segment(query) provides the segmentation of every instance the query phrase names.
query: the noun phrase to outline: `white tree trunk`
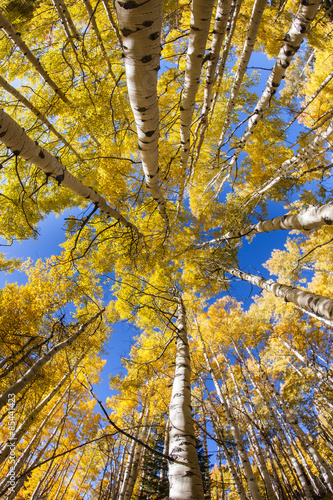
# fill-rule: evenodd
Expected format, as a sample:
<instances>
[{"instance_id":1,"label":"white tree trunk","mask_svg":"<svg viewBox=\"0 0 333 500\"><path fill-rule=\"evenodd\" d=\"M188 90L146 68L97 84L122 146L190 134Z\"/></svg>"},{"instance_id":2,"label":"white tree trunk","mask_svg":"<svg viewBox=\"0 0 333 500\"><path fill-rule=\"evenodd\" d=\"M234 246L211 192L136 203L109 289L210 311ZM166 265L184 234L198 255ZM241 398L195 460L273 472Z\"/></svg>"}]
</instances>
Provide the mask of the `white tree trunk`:
<instances>
[{"instance_id":1,"label":"white tree trunk","mask_svg":"<svg viewBox=\"0 0 333 500\"><path fill-rule=\"evenodd\" d=\"M275 185L288 174L300 169L304 165L309 161L313 160L316 156L321 155L321 156L331 149L330 143L324 150L323 148L326 141L328 141L333 132L333 119L326 130L317 134L311 143L307 146L299 150L292 158L287 160L278 168L273 176L267 181L252 195L248 201L248 203L256 197L260 196L263 194Z\"/></svg>"},{"instance_id":2,"label":"white tree trunk","mask_svg":"<svg viewBox=\"0 0 333 500\"><path fill-rule=\"evenodd\" d=\"M204 500L204 496L201 473L199 467L193 423L191 413L191 375L190 356L187 335L184 306L180 297L177 297L178 306L177 311L177 352L170 408L169 454L175 461L169 463L169 471L168 476L170 488L169 495L169 500Z\"/></svg>"},{"instance_id":3,"label":"white tree trunk","mask_svg":"<svg viewBox=\"0 0 333 500\"><path fill-rule=\"evenodd\" d=\"M158 205L158 209L164 219L168 221L165 207L166 203L159 185L158 143L159 137L159 114L157 96L157 77L160 59L160 37L162 18L162 0L141 0L134 2L129 1L123 2L117 0L116 5L119 27L123 37L123 46L127 84L130 103L134 116L138 137L139 147L147 189Z\"/></svg>"},{"instance_id":4,"label":"white tree trunk","mask_svg":"<svg viewBox=\"0 0 333 500\"><path fill-rule=\"evenodd\" d=\"M6 459L10 452L9 445L11 440L16 443L21 439L30 427L34 422L36 417L49 402L57 393L61 388L66 381L70 376L73 371L78 365L87 353L84 353L76 362L74 366L66 373L54 388L26 417L22 423L15 431L11 438L7 442L6 446L1 450L0 455L0 465Z\"/></svg>"},{"instance_id":5,"label":"white tree trunk","mask_svg":"<svg viewBox=\"0 0 333 500\"><path fill-rule=\"evenodd\" d=\"M63 349L69 346L85 331L87 327L99 317L100 317L104 310L104 308L91 318L85 323L79 327L77 331L64 341L57 344L53 347L47 352L36 362L27 371L23 376L12 385L3 392L0 396L0 409L7 404L9 394L17 394L24 389L27 385L35 376L48 361L52 359L55 355Z\"/></svg>"},{"instance_id":6,"label":"white tree trunk","mask_svg":"<svg viewBox=\"0 0 333 500\"><path fill-rule=\"evenodd\" d=\"M134 457L137 449L140 445L134 439L131 443L127 459L123 478L119 494L119 500L123 500L128 499L127 491L129 491L128 486L130 481L133 474L133 467ZM146 413L147 417L147 411L144 407L141 411L138 420L136 424L132 423L135 425L135 430L133 435L136 439L140 437L139 436L144 415Z\"/></svg>"},{"instance_id":7,"label":"white tree trunk","mask_svg":"<svg viewBox=\"0 0 333 500\"><path fill-rule=\"evenodd\" d=\"M182 177L179 190L179 204L181 203L183 196L187 166L190 149L190 130L195 104L195 100L199 85L203 59L204 58L212 13L215 0L192 0L190 33L188 39L188 46L186 60L184 86L180 106L180 125L181 147L181 161Z\"/></svg>"},{"instance_id":8,"label":"white tree trunk","mask_svg":"<svg viewBox=\"0 0 333 500\"><path fill-rule=\"evenodd\" d=\"M309 208L302 211L298 214L287 214L283 216L279 216L268 220L261 221L255 224L251 224L241 229L237 230L231 231L220 237L201 244L196 247L199 248L209 245L217 244L227 240L263 233L279 230L300 230L307 231L321 227L324 225L333 225L333 201L325 205L310 206Z\"/></svg>"},{"instance_id":9,"label":"white tree trunk","mask_svg":"<svg viewBox=\"0 0 333 500\"><path fill-rule=\"evenodd\" d=\"M267 0L256 0L254 4L245 42L237 70L230 93L226 108L224 122L219 142L219 147L223 144L226 132L228 130L231 118L231 113L235 105L244 76L253 50L262 16L267 2Z\"/></svg>"},{"instance_id":10,"label":"white tree trunk","mask_svg":"<svg viewBox=\"0 0 333 500\"><path fill-rule=\"evenodd\" d=\"M75 149L71 146L63 135L56 130L52 123L48 120L46 116L42 113L24 96L15 88L13 87L0 75L0 86L8 92L18 100L24 104L26 108L30 110L42 123L46 125L49 130L81 161L82 159Z\"/></svg>"},{"instance_id":11,"label":"white tree trunk","mask_svg":"<svg viewBox=\"0 0 333 500\"><path fill-rule=\"evenodd\" d=\"M89 0L82 0L84 4L89 15L89 22L90 22L93 29L96 37L98 41L101 51L103 55L103 59L107 64L110 75L112 76L115 81L117 79L116 78L113 72L111 64L107 53L100 33L96 20L94 13L96 9L93 10L92 5L91 5Z\"/></svg>"},{"instance_id":12,"label":"white tree trunk","mask_svg":"<svg viewBox=\"0 0 333 500\"><path fill-rule=\"evenodd\" d=\"M81 197L91 201L98 207L100 211L119 221L120 223L134 231L139 236L141 236L136 227L125 219L121 214L109 206L103 197L98 194L91 188L84 185L79 180L69 173L65 166L55 157L53 156L31 139L28 136L24 131L4 110L0 109L0 142L13 151L13 153L32 163L45 173L48 177L52 177L60 184Z\"/></svg>"},{"instance_id":13,"label":"white tree trunk","mask_svg":"<svg viewBox=\"0 0 333 500\"><path fill-rule=\"evenodd\" d=\"M311 23L317 12L320 4L320 0L313 0L312 3L303 1L301 3L297 13L294 18L290 29L284 37L285 42L281 48L273 69L267 81L266 86L258 102L252 115L248 121L247 129L239 141L238 145L232 158L229 165L230 170L235 164L246 143L252 135L255 128L262 117L265 110L269 105L271 100L285 75L286 69L288 68L293 57L298 50L303 40L305 35L308 31Z\"/></svg>"},{"instance_id":14,"label":"white tree trunk","mask_svg":"<svg viewBox=\"0 0 333 500\"><path fill-rule=\"evenodd\" d=\"M305 312L309 311L314 313L318 319L322 318L326 318L329 320L333 320L333 300L329 298L309 292L290 286L280 284L271 279L268 280L242 271L241 270L229 267L221 266L221 269L228 273L245 281L247 281L261 288L274 294L275 296L283 298L287 302L292 302L297 306L302 308ZM329 322L333 325L332 321Z\"/></svg>"},{"instance_id":15,"label":"white tree trunk","mask_svg":"<svg viewBox=\"0 0 333 500\"><path fill-rule=\"evenodd\" d=\"M51 78L43 67L39 60L35 57L28 47L21 38L20 35L6 18L0 10L0 27L5 31L8 36L19 48L24 55L38 72L47 83L66 104L70 104L68 99L59 88L55 82Z\"/></svg>"},{"instance_id":16,"label":"white tree trunk","mask_svg":"<svg viewBox=\"0 0 333 500\"><path fill-rule=\"evenodd\" d=\"M207 369L211 376L218 397L222 405L225 416L230 427L231 432L235 441L236 447L241 463L244 474L253 500L262 500L258 485L254 476L250 461L245 448L237 422L234 417L232 409L229 403L228 398L222 391L207 354L205 344L198 325L197 323L197 330L200 338Z\"/></svg>"}]
</instances>

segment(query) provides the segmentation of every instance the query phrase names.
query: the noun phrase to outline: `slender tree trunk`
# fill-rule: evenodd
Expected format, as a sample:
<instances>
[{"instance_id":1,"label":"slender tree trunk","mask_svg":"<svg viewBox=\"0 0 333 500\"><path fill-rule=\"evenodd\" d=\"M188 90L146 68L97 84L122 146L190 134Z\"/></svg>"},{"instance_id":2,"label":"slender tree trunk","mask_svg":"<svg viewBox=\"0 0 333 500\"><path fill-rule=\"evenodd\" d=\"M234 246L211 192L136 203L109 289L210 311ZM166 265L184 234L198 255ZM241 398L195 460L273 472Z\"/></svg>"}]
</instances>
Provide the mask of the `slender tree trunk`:
<instances>
[{"instance_id":1,"label":"slender tree trunk","mask_svg":"<svg viewBox=\"0 0 333 500\"><path fill-rule=\"evenodd\" d=\"M138 234L140 234L135 226L129 222L119 213L108 205L103 197L96 193L93 189L82 184L79 180L69 173L65 166L55 157L53 156L31 139L28 136L20 126L8 115L4 111L0 109L0 141L18 156L32 163L45 173L47 177L52 177L59 183L77 195L89 200L97 206L101 212L106 214L115 219Z\"/></svg>"},{"instance_id":2,"label":"slender tree trunk","mask_svg":"<svg viewBox=\"0 0 333 500\"><path fill-rule=\"evenodd\" d=\"M293 57L298 50L303 40L305 35L308 31L311 23L317 12L320 4L320 0L313 0L311 3L302 1L296 15L293 20L292 26L284 38L284 43L281 48L272 71L268 79L264 90L261 97L257 103L254 111L248 122L247 128L240 140L233 157L229 164L230 169L234 166L241 152L244 148L246 143L253 133L256 126L261 119L265 110L269 105L271 100L285 75L286 69L288 68Z\"/></svg>"},{"instance_id":3,"label":"slender tree trunk","mask_svg":"<svg viewBox=\"0 0 333 500\"><path fill-rule=\"evenodd\" d=\"M5 31L8 36L19 48L24 55L38 72L42 77L61 99L67 104L71 103L64 94L59 88L57 84L53 81L43 67L39 60L33 54L28 47L21 38L20 34L17 31L6 18L0 10L0 27Z\"/></svg>"},{"instance_id":4,"label":"slender tree trunk","mask_svg":"<svg viewBox=\"0 0 333 500\"><path fill-rule=\"evenodd\" d=\"M208 245L218 244L228 240L247 236L279 230L299 230L306 231L322 227L324 225L333 225L333 201L325 205L312 206L298 214L287 214L283 216L279 216L271 219L258 222L258 223L249 225L238 230L231 231L220 237L198 245L199 248Z\"/></svg>"},{"instance_id":5,"label":"slender tree trunk","mask_svg":"<svg viewBox=\"0 0 333 500\"><path fill-rule=\"evenodd\" d=\"M276 500L276 496L273 487L271 479L268 471L266 465L255 431L252 424L252 420L249 415L248 412L243 403L239 387L233 372L232 368L228 362L228 361L224 355L224 358L227 363L228 369L234 385L237 396L238 403L241 410L243 414L247 421L247 425L252 451L253 449L253 455L257 461L257 465L262 477L263 481L265 485L267 497L268 500Z\"/></svg>"},{"instance_id":6,"label":"slender tree trunk","mask_svg":"<svg viewBox=\"0 0 333 500\"><path fill-rule=\"evenodd\" d=\"M230 93L226 108L224 122L219 142L219 147L223 144L226 132L228 130L231 118L231 113L235 105L244 76L253 50L262 17L267 1L268 0L256 0L253 7L246 38L235 77Z\"/></svg>"},{"instance_id":7,"label":"slender tree trunk","mask_svg":"<svg viewBox=\"0 0 333 500\"><path fill-rule=\"evenodd\" d=\"M221 269L230 274L245 281L246 281L274 294L275 296L283 298L287 302L291 302L306 312L314 313L318 319L325 318L332 321L328 322L333 325L333 300L329 298L299 289L295 287L280 284L272 280L268 280L242 271L231 267L220 266Z\"/></svg>"},{"instance_id":8,"label":"slender tree trunk","mask_svg":"<svg viewBox=\"0 0 333 500\"><path fill-rule=\"evenodd\" d=\"M240 500L247 500L247 498L241 478L236 469L232 460L231 454L226 444L223 431L223 426L221 422L220 416L215 407L213 403L209 392L207 388L206 389L207 394L210 401L210 405L215 414L216 424L212 418L212 421L215 434L218 440L219 445L222 449L226 459L229 471L233 480L236 490ZM223 473L222 478L223 480Z\"/></svg>"},{"instance_id":9,"label":"slender tree trunk","mask_svg":"<svg viewBox=\"0 0 333 500\"><path fill-rule=\"evenodd\" d=\"M169 472L168 477L170 486L169 497L170 500L204 500L204 496L201 472L200 471L196 449L196 443L192 418L191 413L191 373L190 356L187 335L184 305L178 292L175 297L178 304L177 313L177 351L173 384L170 408L169 455L176 460L169 463Z\"/></svg>"},{"instance_id":10,"label":"slender tree trunk","mask_svg":"<svg viewBox=\"0 0 333 500\"><path fill-rule=\"evenodd\" d=\"M137 2L130 2L124 3L117 0L116 5L119 27L123 37L123 44L126 75L129 99L135 120L139 143L139 147L147 189L158 205L158 209L163 218L168 221L165 207L166 203L159 185L158 143L159 135L159 115L157 95L157 75L160 65L160 36L162 21L162 0L141 0Z\"/></svg>"},{"instance_id":11,"label":"slender tree trunk","mask_svg":"<svg viewBox=\"0 0 333 500\"><path fill-rule=\"evenodd\" d=\"M85 323L79 327L77 331L64 341L57 344L46 353L36 362L32 366L22 377L5 391L0 397L0 408L7 404L9 394L17 394L24 389L27 385L35 376L47 362L51 360L55 355L63 349L69 346L85 331L88 326L98 318L99 318L104 311L104 308L91 318Z\"/></svg>"},{"instance_id":12,"label":"slender tree trunk","mask_svg":"<svg viewBox=\"0 0 333 500\"><path fill-rule=\"evenodd\" d=\"M183 90L180 106L180 125L181 147L181 161L182 177L179 190L179 205L183 197L185 182L187 165L190 151L190 130L195 104L195 99L199 86L202 64L205 53L212 12L215 0L192 0L191 15L191 23L186 60L185 75Z\"/></svg>"},{"instance_id":13,"label":"slender tree trunk","mask_svg":"<svg viewBox=\"0 0 333 500\"><path fill-rule=\"evenodd\" d=\"M262 500L258 485L254 476L250 461L245 448L238 425L234 417L233 413L226 396L222 391L208 357L204 341L200 331L199 325L197 323L197 330L200 338L207 369L211 376L219 399L222 405L224 413L226 417L236 444L236 447L242 466L253 500Z\"/></svg>"}]
</instances>

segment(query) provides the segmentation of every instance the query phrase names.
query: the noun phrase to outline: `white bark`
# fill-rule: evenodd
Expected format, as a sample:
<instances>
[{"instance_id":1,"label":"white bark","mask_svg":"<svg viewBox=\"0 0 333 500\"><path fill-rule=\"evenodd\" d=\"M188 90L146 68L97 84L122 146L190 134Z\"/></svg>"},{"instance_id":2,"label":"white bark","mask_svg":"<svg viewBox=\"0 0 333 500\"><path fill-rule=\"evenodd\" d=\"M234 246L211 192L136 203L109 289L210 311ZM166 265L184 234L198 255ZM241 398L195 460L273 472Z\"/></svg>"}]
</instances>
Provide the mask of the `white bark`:
<instances>
[{"instance_id":1,"label":"white bark","mask_svg":"<svg viewBox=\"0 0 333 500\"><path fill-rule=\"evenodd\" d=\"M267 81L266 86L250 118L245 132L239 141L229 165L229 170L231 170L235 164L246 143L252 135L255 128L262 117L265 110L269 105L271 100L285 75L286 69L288 68L293 57L299 48L305 36L309 29L310 25L316 14L321 0L313 0L312 4L307 1L302 2L293 20L292 26L284 38L285 42L281 48L273 69Z\"/></svg>"},{"instance_id":2,"label":"white bark","mask_svg":"<svg viewBox=\"0 0 333 500\"><path fill-rule=\"evenodd\" d=\"M24 96L15 88L12 86L0 75L0 86L8 92L24 105L28 109L44 124L45 124L52 133L80 160L83 160L80 156L76 151L70 144L63 135L56 130L52 123L48 120L46 116L42 113Z\"/></svg>"},{"instance_id":3,"label":"white bark","mask_svg":"<svg viewBox=\"0 0 333 500\"><path fill-rule=\"evenodd\" d=\"M200 244L197 248L220 243L227 240L263 233L279 230L298 230L307 231L319 228L325 225L333 225L333 201L325 205L311 206L297 214L287 214L283 216L279 216L268 220L261 221L255 224L252 224L238 230L231 231L222 236L204 243Z\"/></svg>"},{"instance_id":4,"label":"white bark","mask_svg":"<svg viewBox=\"0 0 333 500\"><path fill-rule=\"evenodd\" d=\"M186 177L186 170L190 148L190 130L195 104L195 100L199 85L203 59L205 54L207 40L214 3L214 0L193 0L191 11L191 23L186 60L185 75L182 97L180 105L180 124L181 148L181 164L183 179ZM184 179L180 188L179 199L182 200L184 185Z\"/></svg>"},{"instance_id":5,"label":"white bark","mask_svg":"<svg viewBox=\"0 0 333 500\"><path fill-rule=\"evenodd\" d=\"M130 103L134 115L138 138L141 158L147 189L158 205L158 209L164 219L168 221L165 207L166 203L159 185L158 143L159 135L159 114L157 96L157 74L159 69L160 55L160 37L162 18L162 0L141 0L137 2L116 0L116 4L119 28L123 36L123 46L127 84Z\"/></svg>"},{"instance_id":6,"label":"white bark","mask_svg":"<svg viewBox=\"0 0 333 500\"><path fill-rule=\"evenodd\" d=\"M120 44L120 46L122 46L122 42L121 35L119 31L118 27L115 21L114 20L111 9L109 5L108 0L102 0L103 5L109 21L115 32L117 37Z\"/></svg>"},{"instance_id":7,"label":"white bark","mask_svg":"<svg viewBox=\"0 0 333 500\"><path fill-rule=\"evenodd\" d=\"M314 312L319 319L322 317L333 321L333 300L329 298L309 292L287 285L280 284L271 279L268 280L242 271L234 268L221 266L221 268L226 272L245 281L247 281L257 286L274 294L275 296L283 298L287 302L291 302L300 307L305 311Z\"/></svg>"},{"instance_id":8,"label":"white bark","mask_svg":"<svg viewBox=\"0 0 333 500\"><path fill-rule=\"evenodd\" d=\"M6 113L0 108L0 141L7 147L20 157L32 163L45 173L49 177L53 177L58 183L72 191L74 193L94 203L102 213L104 213L117 220L126 227L130 228L139 236L141 236L136 227L125 219L120 213L113 209L108 205L103 197L96 193L93 189L82 184L79 180L69 173L65 166L57 159L31 139L28 136L20 126Z\"/></svg>"},{"instance_id":9,"label":"white bark","mask_svg":"<svg viewBox=\"0 0 333 500\"><path fill-rule=\"evenodd\" d=\"M215 80L216 72L219 56L224 38L226 33L226 29L231 9L232 0L218 0L215 18L215 22L213 30L213 34L211 46L209 53L209 58L207 64L206 77L204 95L204 100L202 113L205 119L211 107L213 85Z\"/></svg>"},{"instance_id":10,"label":"white bark","mask_svg":"<svg viewBox=\"0 0 333 500\"><path fill-rule=\"evenodd\" d=\"M59 88L58 86L51 78L43 67L39 60L35 57L28 47L21 38L20 35L6 18L0 10L0 27L5 31L8 36L19 48L24 55L38 72L47 83L66 104L70 104L68 99Z\"/></svg>"},{"instance_id":11,"label":"white bark","mask_svg":"<svg viewBox=\"0 0 333 500\"><path fill-rule=\"evenodd\" d=\"M194 173L196 163L199 159L201 147L204 139L205 133L208 127L208 117L212 104L212 98L213 86L216 79L216 70L219 58L219 55L226 32L227 24L229 19L229 15L233 14L232 0L218 0L215 18L212 41L207 64L204 97L202 108L202 115L195 132L195 138L199 135L198 144L196 151L195 158L192 165L192 177Z\"/></svg>"},{"instance_id":12,"label":"white bark","mask_svg":"<svg viewBox=\"0 0 333 500\"><path fill-rule=\"evenodd\" d=\"M237 422L234 417L232 409L229 403L227 395L222 391L207 354L205 344L198 325L197 323L197 330L200 338L207 369L211 376L218 397L222 405L224 413L228 423L235 442L237 451L249 489L253 500L262 500L258 485L254 476L250 461L245 448Z\"/></svg>"},{"instance_id":13,"label":"white bark","mask_svg":"<svg viewBox=\"0 0 333 500\"><path fill-rule=\"evenodd\" d=\"M81 37L80 36L77 30L69 12L65 2L64 0L55 0L61 9L70 29L71 33L74 38L78 39Z\"/></svg>"},{"instance_id":14,"label":"white bark","mask_svg":"<svg viewBox=\"0 0 333 500\"><path fill-rule=\"evenodd\" d=\"M126 494L128 490L128 486L133 470L133 464L135 452L138 446L141 446L134 440L132 440L129 451L126 463L124 474L122 481L121 486L119 493L119 500L124 500L128 498ZM139 437L142 421L145 413L145 409L144 407L140 413L137 423L135 425L135 430L133 435L137 440ZM146 413L147 416L147 410Z\"/></svg>"},{"instance_id":15,"label":"white bark","mask_svg":"<svg viewBox=\"0 0 333 500\"><path fill-rule=\"evenodd\" d=\"M267 1L268 0L256 0L254 4L244 45L237 70L230 93L226 108L224 122L219 142L219 147L223 144L226 132L228 130L231 118L231 113L235 105L244 76L255 44L257 35L262 17Z\"/></svg>"},{"instance_id":16,"label":"white bark","mask_svg":"<svg viewBox=\"0 0 333 500\"><path fill-rule=\"evenodd\" d=\"M227 364L231 378L232 379L237 397L238 403L242 413L247 421L247 425L250 441L251 446L253 450L253 455L256 460L258 468L264 481L267 495L267 500L276 500L276 497L268 470L255 432L252 423L252 421L243 402L238 384L234 375L232 368L227 359L225 355L224 358Z\"/></svg>"},{"instance_id":17,"label":"white bark","mask_svg":"<svg viewBox=\"0 0 333 500\"><path fill-rule=\"evenodd\" d=\"M275 185L288 174L300 169L301 166L312 160L319 155L323 155L332 148L330 144L323 150L325 144L329 139L333 132L333 120L332 120L325 131L317 134L311 143L307 146L299 150L292 158L287 160L276 170L275 174L258 189L250 198L248 202L252 201L256 197L260 196L263 194Z\"/></svg>"},{"instance_id":18,"label":"white bark","mask_svg":"<svg viewBox=\"0 0 333 500\"><path fill-rule=\"evenodd\" d=\"M261 375L266 385L275 397L279 406L283 412L288 423L294 431L303 448L304 448L322 476L323 482L328 489L333 493L333 472L331 467L327 464L305 432L298 423L298 419L289 409L286 402L277 390L274 385L270 380L258 361L252 353L250 349L246 347L247 352L251 358L257 365Z\"/></svg>"},{"instance_id":19,"label":"white bark","mask_svg":"<svg viewBox=\"0 0 333 500\"><path fill-rule=\"evenodd\" d=\"M229 21L226 28L226 36L223 48L220 62L217 71L218 75L216 87L216 90L213 97L212 102L210 114L211 119L214 110L217 99L226 64L227 58L229 54L231 43L232 38L235 30L238 17L242 2L242 0L232 0Z\"/></svg>"},{"instance_id":20,"label":"white bark","mask_svg":"<svg viewBox=\"0 0 333 500\"><path fill-rule=\"evenodd\" d=\"M294 454L290 444L283 430L272 406L267 400L256 381L252 376L244 360L234 343L236 351L242 360L243 362L243 366L248 374L250 380L252 384L259 396L265 404L269 411L275 428L277 432L282 445L287 453L292 465L292 466L296 473L298 479L303 490L305 499L308 500L313 500L306 478L300 465Z\"/></svg>"},{"instance_id":21,"label":"white bark","mask_svg":"<svg viewBox=\"0 0 333 500\"><path fill-rule=\"evenodd\" d=\"M104 310L104 308L77 329L78 330L67 339L64 341L57 344L53 347L47 352L37 361L27 371L24 375L11 386L4 391L0 396L0 408L6 405L8 400L8 394L17 394L23 389L27 386L27 385L35 376L48 361L54 357L54 355L61 351L63 349L69 346L85 331L87 327L99 317L100 317Z\"/></svg>"},{"instance_id":22,"label":"white bark","mask_svg":"<svg viewBox=\"0 0 333 500\"><path fill-rule=\"evenodd\" d=\"M308 107L319 94L326 86L331 80L333 77L333 70L325 79L312 95L306 102L302 107L295 117L289 122L282 132L283 133L285 133L289 128L296 120Z\"/></svg>"},{"instance_id":23,"label":"white bark","mask_svg":"<svg viewBox=\"0 0 333 500\"><path fill-rule=\"evenodd\" d=\"M3 448L0 453L0 465L6 459L10 452L9 445L11 440L17 444L25 434L30 427L34 422L36 417L58 392L76 367L81 361L84 357L86 353L84 353L76 362L74 366L66 373L58 383L52 390L26 417L22 423L15 431L12 435L10 439Z\"/></svg>"},{"instance_id":24,"label":"white bark","mask_svg":"<svg viewBox=\"0 0 333 500\"><path fill-rule=\"evenodd\" d=\"M280 337L279 336L279 340L294 354L296 358L304 363L304 365L312 371L316 377L318 377L324 384L328 386L331 391L333 391L333 375L331 369L326 369L315 361L315 360L310 358L307 354L301 354L292 344Z\"/></svg>"},{"instance_id":25,"label":"white bark","mask_svg":"<svg viewBox=\"0 0 333 500\"><path fill-rule=\"evenodd\" d=\"M178 302L177 315L177 351L170 409L169 455L176 460L173 462L169 461L169 471L168 476L170 488L169 495L169 500L204 500L204 496L201 473L199 467L193 423L191 413L191 375L190 356L187 335L184 306L180 297L176 297Z\"/></svg>"},{"instance_id":26,"label":"white bark","mask_svg":"<svg viewBox=\"0 0 333 500\"><path fill-rule=\"evenodd\" d=\"M116 78L113 72L111 64L107 53L100 33L96 20L92 6L89 0L82 0L84 4L89 15L89 22L90 22L94 32L99 44L101 51L103 55L103 59L107 64L110 75L112 76L115 81L117 79Z\"/></svg>"},{"instance_id":27,"label":"white bark","mask_svg":"<svg viewBox=\"0 0 333 500\"><path fill-rule=\"evenodd\" d=\"M138 475L140 463L143 447L140 443L135 443L135 451L133 457L133 461L131 466L130 475L127 484L126 490L124 495L122 498L125 500L131 500L134 488ZM147 407L143 423L143 427L139 436L141 441L146 442L149 428L148 424L149 412L149 407Z\"/></svg>"}]
</instances>

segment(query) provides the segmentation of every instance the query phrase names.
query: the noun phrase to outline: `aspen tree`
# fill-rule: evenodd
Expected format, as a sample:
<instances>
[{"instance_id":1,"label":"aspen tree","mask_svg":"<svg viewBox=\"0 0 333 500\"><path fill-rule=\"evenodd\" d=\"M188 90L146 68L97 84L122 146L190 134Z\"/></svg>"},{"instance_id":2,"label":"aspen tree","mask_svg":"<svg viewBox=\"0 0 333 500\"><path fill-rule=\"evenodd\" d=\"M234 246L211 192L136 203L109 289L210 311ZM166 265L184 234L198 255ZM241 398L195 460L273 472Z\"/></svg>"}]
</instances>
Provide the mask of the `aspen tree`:
<instances>
[{"instance_id":1,"label":"aspen tree","mask_svg":"<svg viewBox=\"0 0 333 500\"><path fill-rule=\"evenodd\" d=\"M159 185L158 143L159 133L159 115L157 97L157 73L159 69L160 53L160 37L162 18L162 5L160 0L150 0L134 4L116 1L117 12L119 27L123 37L123 44L128 93L136 125L139 143L139 147L147 189L158 205L158 209L164 219L168 221L165 207L166 203Z\"/></svg>"},{"instance_id":2,"label":"aspen tree","mask_svg":"<svg viewBox=\"0 0 333 500\"><path fill-rule=\"evenodd\" d=\"M202 481L196 450L193 424L191 414L191 383L190 378L191 374L190 357L187 334L184 304L177 290L175 297L177 304L177 349L175 369L170 407L169 455L176 460L169 463L169 467L168 478L170 486L170 491L169 496L170 500L204 500L204 495Z\"/></svg>"}]
</instances>

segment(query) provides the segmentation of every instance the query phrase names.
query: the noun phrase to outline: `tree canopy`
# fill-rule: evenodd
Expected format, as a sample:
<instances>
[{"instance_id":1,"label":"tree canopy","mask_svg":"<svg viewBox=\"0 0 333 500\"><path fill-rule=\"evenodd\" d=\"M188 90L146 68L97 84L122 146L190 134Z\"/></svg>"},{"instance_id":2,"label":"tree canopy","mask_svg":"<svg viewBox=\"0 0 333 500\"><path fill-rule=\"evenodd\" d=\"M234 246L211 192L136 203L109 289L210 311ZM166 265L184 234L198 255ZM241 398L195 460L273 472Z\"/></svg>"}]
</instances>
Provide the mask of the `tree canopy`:
<instances>
[{"instance_id":1,"label":"tree canopy","mask_svg":"<svg viewBox=\"0 0 333 500\"><path fill-rule=\"evenodd\" d=\"M332 354L333 301L331 144L333 133L333 5L331 1L251 0L49 0L0 0L0 217L1 239L0 270L9 274L16 270L27 273L27 284L19 285L9 278L0 292L0 402L1 408L0 497L11 499L216 499L333 499L333 391ZM121 320L137 327L129 356L122 361L126 373L110 377L110 398L102 402L96 392L112 327ZM15 254L15 243L32 237L38 241L40 222L66 211L63 249L47 259L21 261ZM288 233L286 246L271 248L270 260L261 259L260 240L265 232L271 241L276 231ZM235 287L240 282L249 283L250 297L244 306ZM268 272L254 269L259 258Z\"/></svg>"}]
</instances>

